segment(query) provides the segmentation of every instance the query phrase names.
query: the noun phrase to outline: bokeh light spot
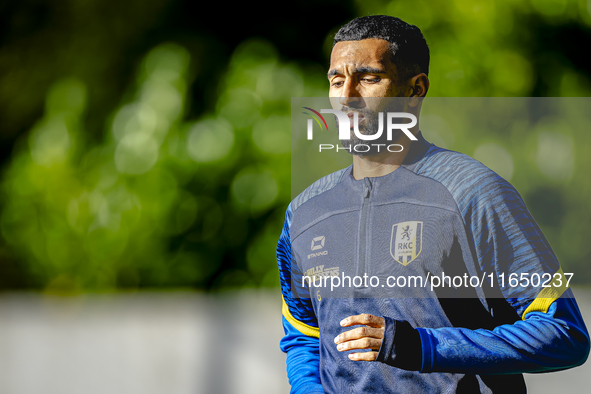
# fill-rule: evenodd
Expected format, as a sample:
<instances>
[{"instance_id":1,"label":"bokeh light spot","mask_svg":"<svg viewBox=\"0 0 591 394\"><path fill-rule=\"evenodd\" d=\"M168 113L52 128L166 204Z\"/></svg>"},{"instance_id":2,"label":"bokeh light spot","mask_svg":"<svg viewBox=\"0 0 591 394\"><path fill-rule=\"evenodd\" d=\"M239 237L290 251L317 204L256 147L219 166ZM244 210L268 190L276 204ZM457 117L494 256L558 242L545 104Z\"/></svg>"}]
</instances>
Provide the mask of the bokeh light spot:
<instances>
[{"instance_id":1,"label":"bokeh light spot","mask_svg":"<svg viewBox=\"0 0 591 394\"><path fill-rule=\"evenodd\" d=\"M260 121L255 124L253 128L253 139L257 147L263 152L271 154L282 154L290 151L290 132L291 126L289 117L284 117L273 115L268 118Z\"/></svg>"},{"instance_id":2,"label":"bokeh light spot","mask_svg":"<svg viewBox=\"0 0 591 394\"><path fill-rule=\"evenodd\" d=\"M240 206L248 208L252 212L259 212L272 205L278 194L278 186L276 181L270 173L266 172L256 172L250 168L239 173L235 178L232 184L232 194L235 200Z\"/></svg>"},{"instance_id":3,"label":"bokeh light spot","mask_svg":"<svg viewBox=\"0 0 591 394\"><path fill-rule=\"evenodd\" d=\"M512 155L505 148L498 144L494 143L486 143L477 147L474 153L474 158L487 166L509 182L513 176L514 168L514 161Z\"/></svg>"},{"instance_id":4,"label":"bokeh light spot","mask_svg":"<svg viewBox=\"0 0 591 394\"><path fill-rule=\"evenodd\" d=\"M70 138L67 127L63 119L59 117L53 117L42 124L33 131L30 138L31 156L36 163L43 166L47 166L58 163L64 162L68 154L70 146Z\"/></svg>"},{"instance_id":5,"label":"bokeh light spot","mask_svg":"<svg viewBox=\"0 0 591 394\"><path fill-rule=\"evenodd\" d=\"M125 106L118 111L113 122L113 133L116 139L120 140L126 135L140 132L148 135L152 134L156 127L157 117L153 109L150 106L134 103Z\"/></svg>"},{"instance_id":6,"label":"bokeh light spot","mask_svg":"<svg viewBox=\"0 0 591 394\"><path fill-rule=\"evenodd\" d=\"M194 124L190 129L188 134L187 149L190 156L193 160L199 163L210 162L216 161L222 159L228 155L234 143L234 133L231 124L223 118L217 118L200 121Z\"/></svg>"},{"instance_id":7,"label":"bokeh light spot","mask_svg":"<svg viewBox=\"0 0 591 394\"><path fill-rule=\"evenodd\" d=\"M142 134L137 133L126 135L118 144L115 154L115 163L118 171L122 173L137 175L142 174L150 170L154 165L158 158L158 145L154 139L149 136Z\"/></svg>"},{"instance_id":8,"label":"bokeh light spot","mask_svg":"<svg viewBox=\"0 0 591 394\"><path fill-rule=\"evenodd\" d=\"M554 181L562 181L570 179L573 176L575 159L574 156L574 143L571 137L565 134L561 133L546 131L541 131L538 135L538 142L536 158L536 162L539 169L545 176Z\"/></svg>"}]
</instances>

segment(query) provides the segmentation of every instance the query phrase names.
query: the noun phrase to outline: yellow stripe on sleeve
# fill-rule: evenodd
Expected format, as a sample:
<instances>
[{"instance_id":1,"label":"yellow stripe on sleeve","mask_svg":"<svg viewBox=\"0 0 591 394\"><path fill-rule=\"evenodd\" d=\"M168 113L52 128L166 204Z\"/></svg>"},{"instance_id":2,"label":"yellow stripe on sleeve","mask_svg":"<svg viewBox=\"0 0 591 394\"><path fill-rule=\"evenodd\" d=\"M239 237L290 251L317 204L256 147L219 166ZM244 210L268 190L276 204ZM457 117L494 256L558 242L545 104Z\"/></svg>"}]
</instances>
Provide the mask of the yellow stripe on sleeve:
<instances>
[{"instance_id":1,"label":"yellow stripe on sleeve","mask_svg":"<svg viewBox=\"0 0 591 394\"><path fill-rule=\"evenodd\" d=\"M313 327L301 322L292 316L286 303L282 295L282 302L283 300L282 309L282 314L290 324L304 335L307 335L312 337L319 338L319 328Z\"/></svg>"},{"instance_id":2,"label":"yellow stripe on sleeve","mask_svg":"<svg viewBox=\"0 0 591 394\"><path fill-rule=\"evenodd\" d=\"M567 285L567 280L561 267L553 276L553 279L549 287L545 287L523 313L522 318L524 321L526 315L531 312L537 312L535 311L546 313L553 302L561 296L568 289Z\"/></svg>"}]
</instances>

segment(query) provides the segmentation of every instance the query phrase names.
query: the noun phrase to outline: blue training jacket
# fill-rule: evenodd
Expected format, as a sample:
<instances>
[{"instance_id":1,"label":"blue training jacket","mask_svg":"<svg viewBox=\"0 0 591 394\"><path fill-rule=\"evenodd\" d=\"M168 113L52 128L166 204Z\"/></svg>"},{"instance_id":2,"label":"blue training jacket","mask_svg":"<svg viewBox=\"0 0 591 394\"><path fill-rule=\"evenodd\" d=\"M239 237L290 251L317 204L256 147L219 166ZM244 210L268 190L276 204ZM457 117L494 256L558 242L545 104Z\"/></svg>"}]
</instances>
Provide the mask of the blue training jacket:
<instances>
[{"instance_id":1,"label":"blue training jacket","mask_svg":"<svg viewBox=\"0 0 591 394\"><path fill-rule=\"evenodd\" d=\"M551 248L516 190L506 181L477 161L465 155L433 146L420 137L418 142L413 142L404 164L395 171L382 177L354 180L351 166L318 180L292 201L287 210L284 225L277 248L277 254L283 299L283 323L285 334L279 346L287 355L287 372L293 393L489 393L526 391L522 373L552 371L584 364L589 352L589 335L567 282L571 276L563 273ZM386 321L385 334L375 362L351 361L345 352L338 352L333 338L354 327L342 328L339 323L343 318L363 313L383 316Z\"/></svg>"}]
</instances>

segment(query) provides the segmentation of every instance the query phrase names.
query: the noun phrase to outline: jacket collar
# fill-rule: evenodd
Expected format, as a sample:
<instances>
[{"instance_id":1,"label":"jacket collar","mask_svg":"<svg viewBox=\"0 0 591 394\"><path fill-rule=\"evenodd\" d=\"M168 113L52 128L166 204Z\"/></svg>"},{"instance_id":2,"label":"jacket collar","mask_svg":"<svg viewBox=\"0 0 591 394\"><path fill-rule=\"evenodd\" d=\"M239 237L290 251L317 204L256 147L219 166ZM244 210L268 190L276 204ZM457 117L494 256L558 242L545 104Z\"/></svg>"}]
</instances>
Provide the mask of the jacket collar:
<instances>
[{"instance_id":1,"label":"jacket collar","mask_svg":"<svg viewBox=\"0 0 591 394\"><path fill-rule=\"evenodd\" d=\"M417 136L418 140L414 141L410 144L410 150L401 166L413 172L416 166L424 157L427 152L434 144L427 142L420 131ZM353 177L353 165L350 165L343 174L343 178L349 178L354 181L356 181ZM393 172L384 176L387 177L397 171L393 171Z\"/></svg>"}]
</instances>

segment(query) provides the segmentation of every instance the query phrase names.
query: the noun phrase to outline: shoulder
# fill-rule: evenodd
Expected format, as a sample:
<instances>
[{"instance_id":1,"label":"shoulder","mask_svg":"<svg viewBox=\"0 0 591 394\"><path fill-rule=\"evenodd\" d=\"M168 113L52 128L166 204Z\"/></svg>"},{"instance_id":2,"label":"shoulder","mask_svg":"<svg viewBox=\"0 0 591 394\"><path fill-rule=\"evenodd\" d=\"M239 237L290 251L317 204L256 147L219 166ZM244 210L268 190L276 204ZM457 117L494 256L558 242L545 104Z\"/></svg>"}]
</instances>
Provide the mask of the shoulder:
<instances>
[{"instance_id":1,"label":"shoulder","mask_svg":"<svg viewBox=\"0 0 591 394\"><path fill-rule=\"evenodd\" d=\"M301 193L293 199L290 205L292 213L299 207L312 198L317 196L333 188L342 180L344 175L350 170L351 166L349 167L339 170L321 178L316 181L309 186Z\"/></svg>"},{"instance_id":2,"label":"shoulder","mask_svg":"<svg viewBox=\"0 0 591 394\"><path fill-rule=\"evenodd\" d=\"M465 214L477 207L492 206L503 201L513 201L523 204L521 197L511 184L488 167L468 155L434 146L432 146L414 169L415 173L432 179L442 184L452 195L461 212Z\"/></svg>"},{"instance_id":3,"label":"shoulder","mask_svg":"<svg viewBox=\"0 0 591 394\"><path fill-rule=\"evenodd\" d=\"M499 182L506 182L504 179L480 162L465 154L434 146L429 149L424 158L415 169L417 174L432 178L447 186L452 189L460 188L469 189L480 185Z\"/></svg>"}]
</instances>

